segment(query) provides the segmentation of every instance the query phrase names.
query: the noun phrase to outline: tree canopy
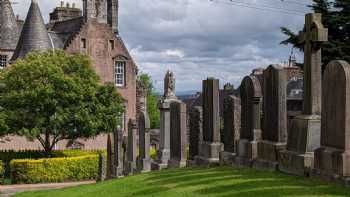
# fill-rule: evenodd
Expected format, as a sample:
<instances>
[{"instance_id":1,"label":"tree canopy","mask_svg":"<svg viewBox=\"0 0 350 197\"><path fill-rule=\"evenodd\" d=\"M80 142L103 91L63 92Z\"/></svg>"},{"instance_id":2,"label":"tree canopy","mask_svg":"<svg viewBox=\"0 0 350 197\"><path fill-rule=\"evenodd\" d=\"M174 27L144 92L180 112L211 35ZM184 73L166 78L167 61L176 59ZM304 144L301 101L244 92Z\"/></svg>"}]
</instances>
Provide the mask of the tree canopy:
<instances>
[{"instance_id":1,"label":"tree canopy","mask_svg":"<svg viewBox=\"0 0 350 197\"><path fill-rule=\"evenodd\" d=\"M41 144L47 153L50 153L57 142L66 139L75 139L81 137L90 137L95 136L103 132L110 132L114 131L119 123L118 118L123 111L122 99L112 84L100 84L99 78L91 66L90 60L87 56L81 55L69 55L62 51L57 50L43 53L31 53L22 60L17 61L0 73L1 94L0 101L0 105L2 109L0 112L0 129L9 133L25 136L31 139L37 139Z\"/></svg>"},{"instance_id":2,"label":"tree canopy","mask_svg":"<svg viewBox=\"0 0 350 197\"><path fill-rule=\"evenodd\" d=\"M350 62L350 4L350 0L313 0L313 4L310 6L315 13L322 13L322 21L325 27L327 27L329 31L329 41L322 45L322 60L324 65L328 64L331 60L340 59ZM297 34L285 27L282 27L281 30L288 38L280 43L283 44L290 44L299 49L303 51L303 45L298 44Z\"/></svg>"},{"instance_id":3,"label":"tree canopy","mask_svg":"<svg viewBox=\"0 0 350 197\"><path fill-rule=\"evenodd\" d=\"M154 89L153 82L151 78L148 74L144 73L142 73L138 76L138 80L140 80L144 83L147 88L147 94L148 92L147 99L147 108L149 115L151 124L151 128L159 128L160 126L160 113L158 107L158 96Z\"/></svg>"}]
</instances>

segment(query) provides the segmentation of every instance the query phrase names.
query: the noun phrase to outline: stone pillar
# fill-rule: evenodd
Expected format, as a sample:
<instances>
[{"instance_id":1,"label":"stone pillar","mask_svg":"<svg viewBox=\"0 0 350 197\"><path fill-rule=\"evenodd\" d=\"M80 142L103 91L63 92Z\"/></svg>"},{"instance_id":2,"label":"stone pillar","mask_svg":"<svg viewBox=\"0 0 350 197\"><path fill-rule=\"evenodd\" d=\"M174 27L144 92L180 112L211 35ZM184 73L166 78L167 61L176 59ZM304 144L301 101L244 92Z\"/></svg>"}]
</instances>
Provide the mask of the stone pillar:
<instances>
[{"instance_id":1,"label":"stone pillar","mask_svg":"<svg viewBox=\"0 0 350 197\"><path fill-rule=\"evenodd\" d=\"M188 165L194 165L194 162L195 156L199 156L199 152L200 146L198 145L202 142L203 136L202 126L203 118L203 112L202 107L198 106L194 106L191 110L189 114L189 130L190 134L189 139L190 139L189 148L189 152Z\"/></svg>"},{"instance_id":2,"label":"stone pillar","mask_svg":"<svg viewBox=\"0 0 350 197\"><path fill-rule=\"evenodd\" d=\"M344 61L333 61L327 65L323 79L322 114L321 141L321 147L315 151L315 174L332 179L336 178L345 181L348 186L350 182L350 102L350 65Z\"/></svg>"},{"instance_id":3,"label":"stone pillar","mask_svg":"<svg viewBox=\"0 0 350 197\"><path fill-rule=\"evenodd\" d=\"M197 164L202 165L219 164L219 154L223 149L223 145L220 141L220 125L219 102L219 80L217 79L209 78L203 81L203 91L202 95L203 99L203 141L200 146L201 146L200 151L200 156L196 158Z\"/></svg>"},{"instance_id":4,"label":"stone pillar","mask_svg":"<svg viewBox=\"0 0 350 197\"><path fill-rule=\"evenodd\" d=\"M159 145L158 156L157 161L153 162L152 165L152 169L155 170L159 170L165 168L167 168L169 160L170 160L170 103L172 103L168 100L163 100L159 102L160 118L160 140Z\"/></svg>"},{"instance_id":5,"label":"stone pillar","mask_svg":"<svg viewBox=\"0 0 350 197\"><path fill-rule=\"evenodd\" d=\"M178 102L172 102L171 105L171 138L170 142L171 152L171 158L169 161L169 167L186 167L187 160L186 156L187 140L187 111L186 104L180 101L176 101Z\"/></svg>"},{"instance_id":6,"label":"stone pillar","mask_svg":"<svg viewBox=\"0 0 350 197\"><path fill-rule=\"evenodd\" d=\"M290 120L290 126L288 136L287 150L281 151L279 159L279 169L284 172L292 174L303 175L308 175L313 167L314 165L314 150L320 146L321 114L321 52L321 43L327 41L328 34L328 30L323 27L321 18L321 14L307 14L305 20L305 30L301 33L300 37L304 44L304 81L303 114L296 117Z\"/></svg>"},{"instance_id":7,"label":"stone pillar","mask_svg":"<svg viewBox=\"0 0 350 197\"><path fill-rule=\"evenodd\" d=\"M147 172L151 170L150 148L150 131L149 133L150 127L150 121L147 113L144 112L139 114L138 122L139 140L139 155L137 163L138 169L138 171L143 172Z\"/></svg>"},{"instance_id":8,"label":"stone pillar","mask_svg":"<svg viewBox=\"0 0 350 197\"><path fill-rule=\"evenodd\" d=\"M240 90L241 100L241 123L240 138L238 142L237 151L237 156L235 160L236 165L241 166L247 166L251 167L253 161L257 158L258 152L258 143L261 139L261 113L262 93L261 86L259 81L256 77L252 76L247 76L243 79Z\"/></svg>"},{"instance_id":9,"label":"stone pillar","mask_svg":"<svg viewBox=\"0 0 350 197\"><path fill-rule=\"evenodd\" d=\"M104 155L103 154L99 154L99 160L98 175L97 180L98 182L103 181L106 179L106 159Z\"/></svg>"},{"instance_id":10,"label":"stone pillar","mask_svg":"<svg viewBox=\"0 0 350 197\"><path fill-rule=\"evenodd\" d=\"M173 73L169 71L168 71L164 79L164 94L158 105L159 106L160 114L160 146L158 152L158 160L152 163L152 169L157 170L165 168L167 168L170 157L170 104L173 102L178 100L176 96L175 95L175 78Z\"/></svg>"},{"instance_id":11,"label":"stone pillar","mask_svg":"<svg viewBox=\"0 0 350 197\"><path fill-rule=\"evenodd\" d=\"M224 112L223 114L224 126L221 138L223 139L224 149L225 150L220 153L220 163L223 165L231 165L233 161L236 154L236 149L237 149L236 145L240 135L240 120L241 112L240 99L232 95L228 95L224 100ZM228 88L229 84L224 88ZM233 92L233 87L232 90Z\"/></svg>"},{"instance_id":12,"label":"stone pillar","mask_svg":"<svg viewBox=\"0 0 350 197\"><path fill-rule=\"evenodd\" d=\"M258 144L258 159L254 161L254 167L260 169L273 170L271 171L277 170L278 166L278 161L279 151L286 149L287 135L287 114L286 97L287 75L286 71L283 67L276 65L270 65L264 72L264 116L262 136L262 140Z\"/></svg>"},{"instance_id":13,"label":"stone pillar","mask_svg":"<svg viewBox=\"0 0 350 197\"><path fill-rule=\"evenodd\" d=\"M114 178L115 173L114 160L114 152L112 146L111 134L108 134L107 139L107 173L106 177L109 179Z\"/></svg>"},{"instance_id":14,"label":"stone pillar","mask_svg":"<svg viewBox=\"0 0 350 197\"><path fill-rule=\"evenodd\" d=\"M126 175L131 175L135 173L137 169L136 165L137 149L137 128L136 121L131 119L129 120L128 129L129 129L128 134L127 153L127 158Z\"/></svg>"},{"instance_id":15,"label":"stone pillar","mask_svg":"<svg viewBox=\"0 0 350 197\"><path fill-rule=\"evenodd\" d=\"M114 177L116 178L123 175L123 163L124 165L123 158L123 149L122 145L123 141L123 130L119 127L116 132L113 133L113 142L114 158L113 156L114 162L114 169L115 167L114 174L115 172Z\"/></svg>"}]
</instances>

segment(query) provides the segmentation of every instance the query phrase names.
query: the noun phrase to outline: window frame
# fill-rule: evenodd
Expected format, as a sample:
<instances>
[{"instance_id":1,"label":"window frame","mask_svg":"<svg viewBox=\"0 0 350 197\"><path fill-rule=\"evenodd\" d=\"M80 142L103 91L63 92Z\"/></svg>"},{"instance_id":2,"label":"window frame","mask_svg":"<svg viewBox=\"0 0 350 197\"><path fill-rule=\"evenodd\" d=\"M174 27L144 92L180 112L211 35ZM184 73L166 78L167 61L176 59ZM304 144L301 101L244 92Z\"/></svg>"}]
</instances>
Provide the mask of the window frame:
<instances>
[{"instance_id":1,"label":"window frame","mask_svg":"<svg viewBox=\"0 0 350 197\"><path fill-rule=\"evenodd\" d=\"M122 59L115 59L114 62L114 71L113 69L114 77L114 82L115 86L120 88L121 87L126 87L126 65L127 61Z\"/></svg>"},{"instance_id":2,"label":"window frame","mask_svg":"<svg viewBox=\"0 0 350 197\"><path fill-rule=\"evenodd\" d=\"M0 69L3 69L7 67L8 61L8 55L2 54L0 54Z\"/></svg>"}]
</instances>

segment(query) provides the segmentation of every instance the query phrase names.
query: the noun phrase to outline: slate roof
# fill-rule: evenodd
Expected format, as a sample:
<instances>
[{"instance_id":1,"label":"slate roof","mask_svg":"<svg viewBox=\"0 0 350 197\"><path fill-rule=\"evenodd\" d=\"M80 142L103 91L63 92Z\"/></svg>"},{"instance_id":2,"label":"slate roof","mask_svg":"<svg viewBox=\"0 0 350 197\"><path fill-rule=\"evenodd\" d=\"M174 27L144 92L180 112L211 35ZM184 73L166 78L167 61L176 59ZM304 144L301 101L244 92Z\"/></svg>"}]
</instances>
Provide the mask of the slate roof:
<instances>
[{"instance_id":1,"label":"slate roof","mask_svg":"<svg viewBox=\"0 0 350 197\"><path fill-rule=\"evenodd\" d=\"M0 0L0 49L6 49L13 50L16 48L19 37L20 30L19 29L11 4L9 0Z\"/></svg>"},{"instance_id":2,"label":"slate roof","mask_svg":"<svg viewBox=\"0 0 350 197\"><path fill-rule=\"evenodd\" d=\"M84 23L84 18L82 17L77 17L75 18L63 21L56 22L52 24L50 24L49 30L49 34L51 37L53 41L54 47L57 48L63 49L69 45L72 38L78 33L79 33L81 28Z\"/></svg>"},{"instance_id":3,"label":"slate roof","mask_svg":"<svg viewBox=\"0 0 350 197\"><path fill-rule=\"evenodd\" d=\"M36 0L32 0L26 19L24 23L20 37L16 49L12 58L12 60L16 60L16 59L25 57L28 52L35 51L44 51L52 49L52 42L47 31L40 9Z\"/></svg>"}]
</instances>

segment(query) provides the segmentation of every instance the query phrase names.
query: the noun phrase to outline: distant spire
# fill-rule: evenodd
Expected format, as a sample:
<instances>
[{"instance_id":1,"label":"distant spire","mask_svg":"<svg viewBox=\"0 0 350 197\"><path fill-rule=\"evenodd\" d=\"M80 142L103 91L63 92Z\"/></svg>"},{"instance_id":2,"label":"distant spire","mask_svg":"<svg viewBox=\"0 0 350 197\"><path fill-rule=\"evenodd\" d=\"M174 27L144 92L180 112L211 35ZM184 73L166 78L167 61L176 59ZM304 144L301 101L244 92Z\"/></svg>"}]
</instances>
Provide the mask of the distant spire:
<instances>
[{"instance_id":1,"label":"distant spire","mask_svg":"<svg viewBox=\"0 0 350 197\"><path fill-rule=\"evenodd\" d=\"M32 0L25 22L23 26L19 41L15 52L11 60L16 60L16 59L25 57L26 54L33 51L46 51L53 48L50 40L40 9L36 0Z\"/></svg>"},{"instance_id":2,"label":"distant spire","mask_svg":"<svg viewBox=\"0 0 350 197\"><path fill-rule=\"evenodd\" d=\"M19 36L20 31L12 8L9 0L0 0L0 49L6 49L13 50L16 48Z\"/></svg>"}]
</instances>

